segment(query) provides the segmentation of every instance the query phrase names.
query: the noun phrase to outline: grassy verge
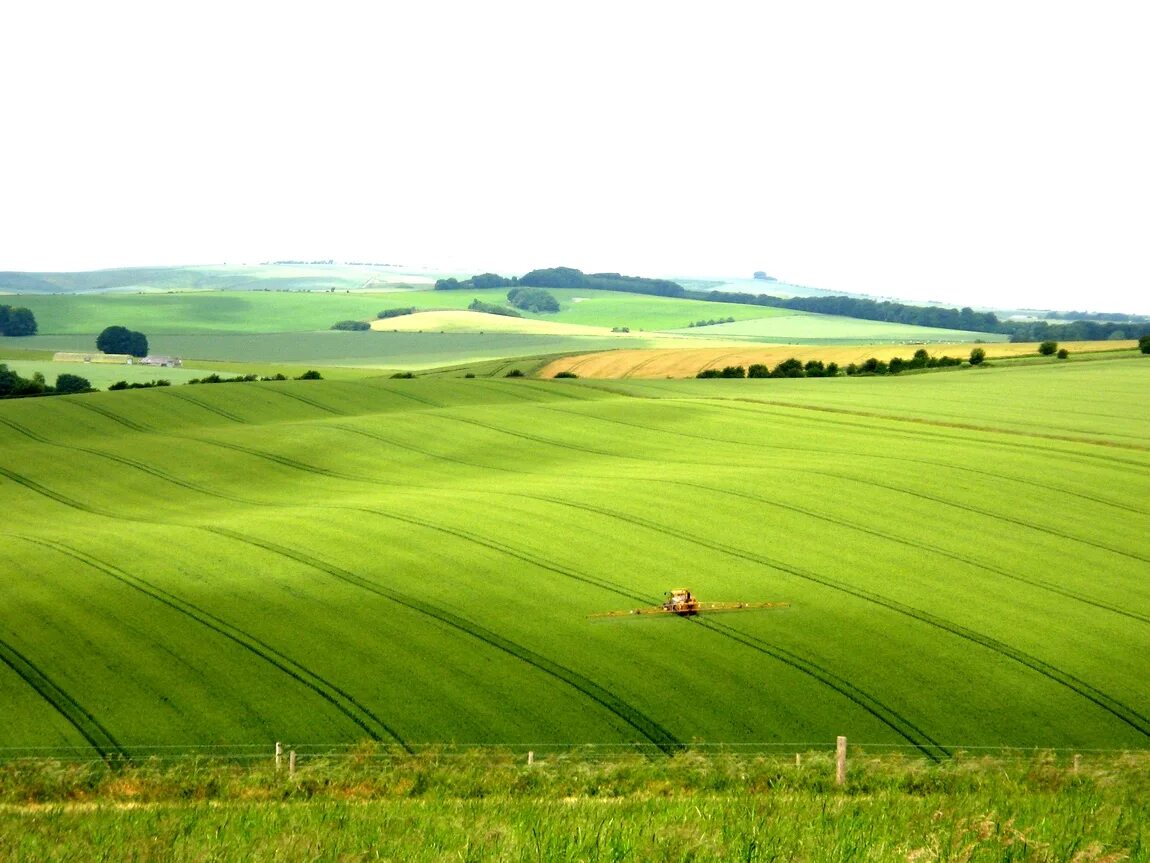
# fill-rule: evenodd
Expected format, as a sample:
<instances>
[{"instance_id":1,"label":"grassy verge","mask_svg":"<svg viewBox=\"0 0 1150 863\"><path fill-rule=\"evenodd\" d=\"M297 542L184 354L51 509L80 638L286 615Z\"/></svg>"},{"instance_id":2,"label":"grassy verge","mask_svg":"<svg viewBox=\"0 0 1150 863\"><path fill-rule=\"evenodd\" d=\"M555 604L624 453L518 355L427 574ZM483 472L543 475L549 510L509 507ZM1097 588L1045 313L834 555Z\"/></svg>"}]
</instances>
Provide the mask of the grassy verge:
<instances>
[{"instance_id":1,"label":"grassy verge","mask_svg":"<svg viewBox=\"0 0 1150 863\"><path fill-rule=\"evenodd\" d=\"M1078 765L1049 753L991 758L956 758L937 766L901 757L854 757L846 789L835 788L830 755L808 752L802 759L689 752L657 761L635 756L592 761L578 754L549 757L529 766L519 754L486 750L466 754L438 751L412 756L363 748L345 756L304 761L293 777L267 763L256 767L186 759L116 768L37 761L12 763L0 770L0 845L7 860L91 860L113 847L119 859L231 860L235 859L572 860L939 860L1088 861L1147 860L1145 826L1150 820L1150 764L1146 754L1089 756Z\"/></svg>"}]
</instances>

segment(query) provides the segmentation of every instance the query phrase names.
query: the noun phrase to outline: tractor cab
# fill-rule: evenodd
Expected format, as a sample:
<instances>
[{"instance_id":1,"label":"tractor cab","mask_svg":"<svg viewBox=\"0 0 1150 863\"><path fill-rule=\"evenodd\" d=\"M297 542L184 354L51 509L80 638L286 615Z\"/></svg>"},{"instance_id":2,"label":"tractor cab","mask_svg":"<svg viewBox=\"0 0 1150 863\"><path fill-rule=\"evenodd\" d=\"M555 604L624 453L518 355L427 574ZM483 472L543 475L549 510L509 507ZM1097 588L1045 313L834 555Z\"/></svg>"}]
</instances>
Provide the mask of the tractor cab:
<instances>
[{"instance_id":1,"label":"tractor cab","mask_svg":"<svg viewBox=\"0 0 1150 863\"><path fill-rule=\"evenodd\" d=\"M668 598L662 606L665 610L681 616L693 616L699 612L700 605L689 589L683 588L673 589L667 593Z\"/></svg>"}]
</instances>

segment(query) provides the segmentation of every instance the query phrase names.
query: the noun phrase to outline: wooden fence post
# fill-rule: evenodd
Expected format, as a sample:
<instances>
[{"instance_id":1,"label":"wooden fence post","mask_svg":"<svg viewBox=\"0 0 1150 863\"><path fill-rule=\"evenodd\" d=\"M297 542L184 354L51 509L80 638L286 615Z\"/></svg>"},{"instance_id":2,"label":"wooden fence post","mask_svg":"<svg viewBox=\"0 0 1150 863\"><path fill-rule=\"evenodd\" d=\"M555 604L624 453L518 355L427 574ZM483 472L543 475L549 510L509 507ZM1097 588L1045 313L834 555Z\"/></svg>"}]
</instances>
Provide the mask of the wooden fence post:
<instances>
[{"instance_id":1,"label":"wooden fence post","mask_svg":"<svg viewBox=\"0 0 1150 863\"><path fill-rule=\"evenodd\" d=\"M796 752L795 757L795 764L796 768L801 768L801 754Z\"/></svg>"},{"instance_id":2,"label":"wooden fence post","mask_svg":"<svg viewBox=\"0 0 1150 863\"><path fill-rule=\"evenodd\" d=\"M847 738L844 736L838 736L836 750L836 785L840 786L844 786L846 781L847 746Z\"/></svg>"},{"instance_id":3,"label":"wooden fence post","mask_svg":"<svg viewBox=\"0 0 1150 863\"><path fill-rule=\"evenodd\" d=\"M289 754L289 776L294 776L296 771L296 751L292 750Z\"/></svg>"},{"instance_id":4,"label":"wooden fence post","mask_svg":"<svg viewBox=\"0 0 1150 863\"><path fill-rule=\"evenodd\" d=\"M1073 755L1073 773L1078 775L1080 768L1081 756L1078 754Z\"/></svg>"},{"instance_id":5,"label":"wooden fence post","mask_svg":"<svg viewBox=\"0 0 1150 863\"><path fill-rule=\"evenodd\" d=\"M275 745L275 768L278 772L281 768L282 756L282 743L277 741Z\"/></svg>"},{"instance_id":6,"label":"wooden fence post","mask_svg":"<svg viewBox=\"0 0 1150 863\"><path fill-rule=\"evenodd\" d=\"M534 764L534 751L529 751L527 755L527 763L529 766Z\"/></svg>"}]
</instances>

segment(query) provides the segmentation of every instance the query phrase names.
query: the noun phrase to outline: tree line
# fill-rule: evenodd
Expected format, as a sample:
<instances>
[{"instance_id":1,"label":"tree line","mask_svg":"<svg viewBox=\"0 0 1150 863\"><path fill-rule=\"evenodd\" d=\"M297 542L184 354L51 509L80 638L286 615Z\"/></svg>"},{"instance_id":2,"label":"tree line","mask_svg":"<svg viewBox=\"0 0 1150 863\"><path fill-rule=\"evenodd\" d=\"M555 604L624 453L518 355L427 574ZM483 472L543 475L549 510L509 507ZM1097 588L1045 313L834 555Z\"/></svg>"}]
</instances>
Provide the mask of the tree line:
<instances>
[{"instance_id":1,"label":"tree line","mask_svg":"<svg viewBox=\"0 0 1150 863\"><path fill-rule=\"evenodd\" d=\"M505 277L492 273L480 274L461 281L453 277L439 280L435 283L435 290L481 289L527 287L558 289L606 290L665 296L684 296L687 292L681 285L670 280L628 276L617 273L600 273L586 274L576 268L562 267L533 270L520 277Z\"/></svg>"},{"instance_id":2,"label":"tree line","mask_svg":"<svg viewBox=\"0 0 1150 863\"><path fill-rule=\"evenodd\" d=\"M745 368L741 365L705 369L696 374L697 378L810 378L835 377L844 374L848 376L898 374L907 370L961 366L965 360L944 355L940 357L931 356L925 349L918 349L910 360L897 356L886 362L873 357L861 363L852 363L844 368L833 362L825 363L821 360L810 360L804 363L795 356L779 362L773 367L763 364L753 364ZM981 364L985 359L985 351L981 348L974 348L968 361L973 366Z\"/></svg>"}]
</instances>

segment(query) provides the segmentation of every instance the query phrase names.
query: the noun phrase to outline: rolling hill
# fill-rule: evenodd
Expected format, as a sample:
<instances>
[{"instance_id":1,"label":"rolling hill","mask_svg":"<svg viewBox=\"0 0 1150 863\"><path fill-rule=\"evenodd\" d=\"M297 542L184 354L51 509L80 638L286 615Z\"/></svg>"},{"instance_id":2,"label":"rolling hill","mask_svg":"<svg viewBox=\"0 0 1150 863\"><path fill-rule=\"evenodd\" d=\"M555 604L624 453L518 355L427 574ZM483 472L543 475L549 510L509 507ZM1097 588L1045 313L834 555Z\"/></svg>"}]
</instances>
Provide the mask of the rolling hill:
<instances>
[{"instance_id":1,"label":"rolling hill","mask_svg":"<svg viewBox=\"0 0 1150 863\"><path fill-rule=\"evenodd\" d=\"M7 707L0 747L83 748L109 755L222 744L339 743L372 738L407 748L429 743L638 744L669 750L693 740L763 745L832 740L836 736L938 756L962 748L1000 745L1146 748L1150 739L1144 656L1150 644L1150 409L1143 398L1150 361L1133 359L885 379L624 382L467 380L300 381L172 388L0 403L0 576L6 588L0 636L0 696ZM684 583L706 600L785 600L789 608L716 618L592 621L593 612L649 605Z\"/></svg>"}]
</instances>

